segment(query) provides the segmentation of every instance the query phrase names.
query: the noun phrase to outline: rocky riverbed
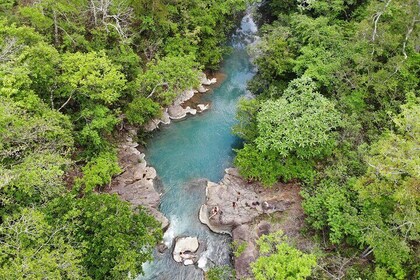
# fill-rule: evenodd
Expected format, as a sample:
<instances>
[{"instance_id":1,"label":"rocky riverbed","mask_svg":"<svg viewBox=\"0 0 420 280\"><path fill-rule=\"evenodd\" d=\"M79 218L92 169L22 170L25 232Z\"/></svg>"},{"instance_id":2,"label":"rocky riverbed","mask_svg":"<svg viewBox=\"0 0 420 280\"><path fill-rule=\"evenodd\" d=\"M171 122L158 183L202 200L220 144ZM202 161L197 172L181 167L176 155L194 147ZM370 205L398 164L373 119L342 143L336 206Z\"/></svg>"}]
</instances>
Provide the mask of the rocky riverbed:
<instances>
[{"instance_id":1,"label":"rocky riverbed","mask_svg":"<svg viewBox=\"0 0 420 280\"><path fill-rule=\"evenodd\" d=\"M113 179L110 188L109 193L117 193L122 199L131 203L133 207L142 206L146 208L162 225L163 230L167 229L169 225L168 219L158 210L160 202L160 195L157 191L156 182L157 173L153 167L147 166L145 159L145 154L141 153L137 148L139 145L132 140L136 133L133 129L129 129L119 147L118 157L120 166L123 170L123 173ZM204 86L214 85L217 81L216 77L209 80L203 72L199 78L201 84L197 90L190 89L185 91L176 98L172 105L164 109L160 118L152 120L142 128L149 132L158 128L161 123L166 124L170 124L171 120L176 120L185 118L187 114L195 115L209 109L210 104L196 104L196 109L189 106L183 106L184 103L192 98L197 92L204 93L210 90Z\"/></svg>"},{"instance_id":2,"label":"rocky riverbed","mask_svg":"<svg viewBox=\"0 0 420 280\"><path fill-rule=\"evenodd\" d=\"M294 184L278 184L270 188L264 188L258 183L249 182L243 179L235 168L229 168L225 170L225 176L218 184L208 181L206 191L206 203L201 207L199 215L200 221L205 224L214 232L231 234L234 244L241 244L245 243L245 249L240 256L234 258L234 265L238 280L251 276L250 264L255 261L258 256L258 249L255 241L262 235L270 233L278 230L282 230L288 235L294 237L299 237L299 231L303 224L303 212L301 208L301 198L299 194L300 189L298 185Z\"/></svg>"},{"instance_id":3,"label":"rocky riverbed","mask_svg":"<svg viewBox=\"0 0 420 280\"><path fill-rule=\"evenodd\" d=\"M188 114L191 115L195 115L209 109L210 104L195 104L194 107L186 105L185 104L187 101L194 97L195 94L200 93L205 93L210 90L206 87L213 85L217 83L217 79L215 78L208 79L206 75L203 72L200 77L200 86L196 89L190 89L186 90L179 95L169 107L163 109L162 114L160 118L153 119L144 126L144 130L149 132L154 130L158 128L160 124L170 124L171 120L177 120L185 118Z\"/></svg>"},{"instance_id":4,"label":"rocky riverbed","mask_svg":"<svg viewBox=\"0 0 420 280\"><path fill-rule=\"evenodd\" d=\"M139 145L133 141L131 135L126 135L124 140L119 146L118 157L120 166L123 170L123 172L112 180L109 192L119 194L120 198L131 203L134 207L141 206L143 207L162 224L162 229L165 230L169 225L168 219L161 213L158 210L160 202L160 196L155 187L156 177L157 176L156 171L153 167L148 166L144 158L146 156L136 148Z\"/></svg>"}]
</instances>

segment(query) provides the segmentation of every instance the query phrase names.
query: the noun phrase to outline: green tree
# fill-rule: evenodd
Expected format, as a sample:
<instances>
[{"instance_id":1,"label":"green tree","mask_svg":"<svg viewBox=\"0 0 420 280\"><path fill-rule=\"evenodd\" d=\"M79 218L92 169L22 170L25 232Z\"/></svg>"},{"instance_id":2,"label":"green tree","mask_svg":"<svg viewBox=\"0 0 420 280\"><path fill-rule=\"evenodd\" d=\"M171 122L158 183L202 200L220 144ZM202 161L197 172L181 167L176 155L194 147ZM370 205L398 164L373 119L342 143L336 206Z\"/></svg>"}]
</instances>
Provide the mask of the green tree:
<instances>
[{"instance_id":1,"label":"green tree","mask_svg":"<svg viewBox=\"0 0 420 280\"><path fill-rule=\"evenodd\" d=\"M9 98L0 97L0 149L1 163L6 164L10 164L14 162L19 162L29 154L46 152L64 155L68 154L72 147L74 142L71 133L71 124L68 118L58 112L51 110L42 103L39 99L35 99L38 107L37 111L33 112L22 109L19 103L15 103Z\"/></svg>"},{"instance_id":2,"label":"green tree","mask_svg":"<svg viewBox=\"0 0 420 280\"><path fill-rule=\"evenodd\" d=\"M0 216L20 211L24 207L45 205L50 200L65 193L65 189L63 179L64 172L70 161L66 158L58 154L46 152L48 153L36 153L28 155L20 162L9 167L0 166L0 172L2 179L0 179L0 204L1 202Z\"/></svg>"},{"instance_id":3,"label":"green tree","mask_svg":"<svg viewBox=\"0 0 420 280\"><path fill-rule=\"evenodd\" d=\"M110 145L108 141L111 133L114 129L116 124L120 122L120 120L115 112L102 105L92 105L85 108L78 114L78 119L76 128L81 130L77 132L77 138L78 142L85 147L84 153L88 155L96 154L109 147Z\"/></svg>"},{"instance_id":4,"label":"green tree","mask_svg":"<svg viewBox=\"0 0 420 280\"><path fill-rule=\"evenodd\" d=\"M331 149L335 142L332 131L338 127L340 118L339 114L334 107L333 103L315 91L315 85L311 79L305 77L293 81L280 99L273 101L270 100L263 103L260 110L257 115L257 124L259 135L254 142L261 151L271 150L276 152L283 157L287 157L292 154L296 155L299 158L306 159L329 154Z\"/></svg>"},{"instance_id":5,"label":"green tree","mask_svg":"<svg viewBox=\"0 0 420 280\"><path fill-rule=\"evenodd\" d=\"M402 106L402 113L394 119L396 131L385 132L379 140L371 145L366 161L369 167L365 175L357 180L355 187L359 194L365 216L362 225L368 229L361 241L370 246L377 262L383 270L399 279L405 278L410 270L415 268L407 265L408 261L416 262L412 259L416 253L416 248L412 246L412 242L418 242L420 229L419 225L420 219L419 209L420 193L418 187L420 183L420 174L419 170L420 162L420 129L418 118L420 111L420 100L413 95L409 95L407 104Z\"/></svg>"},{"instance_id":6,"label":"green tree","mask_svg":"<svg viewBox=\"0 0 420 280\"><path fill-rule=\"evenodd\" d=\"M261 236L257 243L259 247L259 251L260 255L255 262L251 264L252 271L256 280L262 280L304 279L310 276L312 270L316 264L316 259L314 255L310 254L306 254L293 247L287 243L287 239L280 230L279 232Z\"/></svg>"},{"instance_id":7,"label":"green tree","mask_svg":"<svg viewBox=\"0 0 420 280\"><path fill-rule=\"evenodd\" d=\"M238 123L234 125L233 129L233 133L240 137L242 139L246 141L251 141L255 139L258 135L257 124L256 116L260 107L260 102L256 99L252 99L248 100L244 98L241 98L238 103L238 106L236 116Z\"/></svg>"},{"instance_id":8,"label":"green tree","mask_svg":"<svg viewBox=\"0 0 420 280\"><path fill-rule=\"evenodd\" d=\"M63 55L61 65L62 73L60 77L61 93L65 100L57 110L63 109L68 103L74 99L82 106L89 102L99 102L105 105L109 105L116 101L125 87L126 80L124 76L120 71L120 67L113 64L103 51L98 53L94 52L85 53L67 53Z\"/></svg>"},{"instance_id":9,"label":"green tree","mask_svg":"<svg viewBox=\"0 0 420 280\"><path fill-rule=\"evenodd\" d=\"M18 58L17 63L19 65L24 65L28 76L31 80L30 87L46 104L50 104L53 110L55 106L54 102L57 97L58 85L59 67L61 60L59 52L53 47L42 42L24 49Z\"/></svg>"},{"instance_id":10,"label":"green tree","mask_svg":"<svg viewBox=\"0 0 420 280\"><path fill-rule=\"evenodd\" d=\"M274 184L281 176L285 181L293 178L310 179L313 175L311 171L315 161L329 155L335 144L334 130L339 126L340 117L333 103L315 91L315 85L311 79L305 77L293 81L278 100L268 100L262 103L256 117L257 137L250 143L245 145L244 149L239 150L235 162L243 176L260 180L267 185Z\"/></svg>"},{"instance_id":11,"label":"green tree","mask_svg":"<svg viewBox=\"0 0 420 280\"><path fill-rule=\"evenodd\" d=\"M66 225L59 227L53 227L48 223L44 214L38 210L30 209L24 209L21 214L15 218L11 216L5 219L0 229L0 241L2 245L0 251L0 278L5 279L75 279L90 279L87 275L85 268L81 264L81 259L84 252L74 248L70 245L74 240L69 239L70 237L65 235Z\"/></svg>"},{"instance_id":12,"label":"green tree","mask_svg":"<svg viewBox=\"0 0 420 280\"><path fill-rule=\"evenodd\" d=\"M142 97L136 97L128 106L126 113L127 120L132 124L142 125L146 123L151 119L155 117L160 116L161 112L161 108L159 104L148 98Z\"/></svg>"},{"instance_id":13,"label":"green tree","mask_svg":"<svg viewBox=\"0 0 420 280\"><path fill-rule=\"evenodd\" d=\"M78 245L85 250L81 262L90 276L94 279L127 279L129 275L133 276L142 273L142 264L152 259L153 248L162 237L162 233L159 223L142 209L132 210L130 204L122 201L115 195L91 193L82 198L77 199L69 195L52 202L47 209L47 215L50 222L58 227L65 227L67 235L74 239Z\"/></svg>"},{"instance_id":14,"label":"green tree","mask_svg":"<svg viewBox=\"0 0 420 280\"><path fill-rule=\"evenodd\" d=\"M147 96L155 100L164 105L168 105L180 94L184 91L199 86L199 65L195 62L193 58L189 56L179 57L171 56L173 57L165 57L156 61L149 63L147 71L146 71L138 76L138 83L141 96L145 97Z\"/></svg>"},{"instance_id":15,"label":"green tree","mask_svg":"<svg viewBox=\"0 0 420 280\"><path fill-rule=\"evenodd\" d=\"M90 193L93 191L110 183L113 176L118 174L122 171L118 164L117 157L115 151L111 151L107 152L103 151L96 156L91 159L82 169L83 173L83 177L76 179L75 186L79 188L82 187L81 191L84 193Z\"/></svg>"}]
</instances>

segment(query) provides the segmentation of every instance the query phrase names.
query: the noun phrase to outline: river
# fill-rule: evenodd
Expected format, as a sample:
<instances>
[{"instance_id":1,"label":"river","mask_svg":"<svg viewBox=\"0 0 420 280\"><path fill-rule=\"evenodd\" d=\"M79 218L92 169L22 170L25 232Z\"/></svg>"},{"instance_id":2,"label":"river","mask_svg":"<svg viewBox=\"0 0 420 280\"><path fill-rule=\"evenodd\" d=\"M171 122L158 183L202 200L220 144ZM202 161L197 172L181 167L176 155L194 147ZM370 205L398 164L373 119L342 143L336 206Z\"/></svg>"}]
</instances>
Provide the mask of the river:
<instances>
[{"instance_id":1,"label":"river","mask_svg":"<svg viewBox=\"0 0 420 280\"><path fill-rule=\"evenodd\" d=\"M210 232L207 226L201 224L198 218L199 207L205 202L205 182L202 178L217 182L223 178L224 169L231 166L234 154L232 149L241 144L239 139L231 134L231 129L235 122L235 116L238 100L246 94L247 82L255 75L255 70L246 51L246 46L254 41L256 37L257 28L253 20L250 8L242 20L241 25L232 37L230 43L233 48L231 53L225 58L220 71L226 76L222 83L210 93L206 94L202 101L211 103L211 109L203 113L169 125L156 132L147 144L146 159L149 164L155 168L162 184L162 193L160 210L170 221L170 226L164 236L164 242L170 249L176 236L196 236L206 249L196 266L192 265L187 266L177 263L172 259L171 249L162 254L155 252L155 260L143 266L145 274L137 279L188 280L203 279L203 272L198 266L206 269L214 265L231 264L230 236L218 234Z\"/></svg>"}]
</instances>

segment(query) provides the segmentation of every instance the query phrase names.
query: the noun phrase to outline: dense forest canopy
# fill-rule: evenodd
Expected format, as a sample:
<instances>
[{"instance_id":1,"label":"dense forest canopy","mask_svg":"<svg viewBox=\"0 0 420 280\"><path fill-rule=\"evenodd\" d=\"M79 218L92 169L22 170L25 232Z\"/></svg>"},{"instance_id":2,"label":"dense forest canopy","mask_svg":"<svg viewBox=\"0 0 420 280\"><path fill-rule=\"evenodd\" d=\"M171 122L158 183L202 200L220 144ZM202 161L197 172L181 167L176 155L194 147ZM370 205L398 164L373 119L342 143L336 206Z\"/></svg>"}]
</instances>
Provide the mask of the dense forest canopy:
<instances>
[{"instance_id":1,"label":"dense forest canopy","mask_svg":"<svg viewBox=\"0 0 420 280\"><path fill-rule=\"evenodd\" d=\"M161 108L171 103L183 91L198 85L200 70L205 69L216 69L227 49L225 42L246 4L244 0L212 1L193 0L188 1L154 0L127 1L123 0L23 1L8 0L0 2L0 243L0 279L126 279L142 273L142 263L151 259L154 246L161 240L162 234L159 223L142 209L134 209L116 196L101 192L114 176L123 172L118 165L116 149L118 129L126 124L142 125L161 114Z\"/></svg>"},{"instance_id":2,"label":"dense forest canopy","mask_svg":"<svg viewBox=\"0 0 420 280\"><path fill-rule=\"evenodd\" d=\"M198 85L200 72L205 69L216 70L224 55L229 51L226 41L248 3L244 0L39 0L3 0L0 7L0 279L126 279L142 273L142 263L151 259L154 246L163 238L159 223L143 209L134 209L116 196L101 192L114 176L122 172L117 159L118 128L128 124L140 127L159 115L184 90ZM420 52L420 2L413 0L273 0L259 2L260 40L249 49L259 70L248 86L256 99L240 101L237 116L238 122L232 131L244 140L243 148L237 150L235 164L245 178L262 182L267 188L279 181L295 180L301 183L307 235L315 236L316 248L315 252L301 252L281 233L264 236L258 242L261 257L251 265L255 279L416 279L420 277Z\"/></svg>"},{"instance_id":3,"label":"dense forest canopy","mask_svg":"<svg viewBox=\"0 0 420 280\"><path fill-rule=\"evenodd\" d=\"M317 279L415 279L419 278L420 206L420 144L419 140L420 116L420 61L419 2L407 0L398 1L329 1L318 0L314 1L267 1L260 7L262 40L251 50L258 68L258 73L249 85L257 99L241 101L237 117L239 121L233 131L245 141L244 148L237 151L236 164L244 177L260 181L269 187L279 180L286 182L296 178L301 182L307 234L318 236L317 264L310 277ZM291 277L274 275L267 263L279 258L278 245L273 244L271 256L265 256L267 249L252 268L257 279L303 279L296 270ZM282 265L280 258L275 265Z\"/></svg>"}]
</instances>

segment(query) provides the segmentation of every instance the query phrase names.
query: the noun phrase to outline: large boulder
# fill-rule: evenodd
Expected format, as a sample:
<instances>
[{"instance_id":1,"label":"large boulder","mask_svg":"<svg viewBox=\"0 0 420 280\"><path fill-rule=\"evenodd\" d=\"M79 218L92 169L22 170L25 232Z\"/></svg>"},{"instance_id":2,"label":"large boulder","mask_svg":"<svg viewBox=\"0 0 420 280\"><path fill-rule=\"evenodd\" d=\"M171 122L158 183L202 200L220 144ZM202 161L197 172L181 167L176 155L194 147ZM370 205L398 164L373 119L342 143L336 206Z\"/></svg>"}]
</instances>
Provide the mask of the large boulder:
<instances>
[{"instance_id":1,"label":"large boulder","mask_svg":"<svg viewBox=\"0 0 420 280\"><path fill-rule=\"evenodd\" d=\"M200 112L200 113L209 109L210 105L211 104L198 104L197 107L198 112Z\"/></svg>"},{"instance_id":2,"label":"large boulder","mask_svg":"<svg viewBox=\"0 0 420 280\"><path fill-rule=\"evenodd\" d=\"M231 234L234 244L240 245L244 250L238 255L234 256L234 265L237 279L245 279L252 278L252 273L250 269L250 264L258 258L258 248L256 241L260 236L281 230L287 235L292 237L297 235L303 224L304 214L301 205L301 198L299 194L300 189L298 185L293 183L289 184L285 184L279 183L270 188L264 188L258 183L245 180L241 177L237 169L233 168L227 168L224 177L219 183L208 182L206 189L206 202L201 207L199 215L200 221L205 224L214 232ZM281 220L281 222L273 222L273 220Z\"/></svg>"},{"instance_id":3,"label":"large boulder","mask_svg":"<svg viewBox=\"0 0 420 280\"><path fill-rule=\"evenodd\" d=\"M198 259L198 255L196 254L199 248L199 242L197 238L198 237L180 237L176 239L174 248L173 253L173 257L175 261L181 263L181 261L185 265L190 265L195 263Z\"/></svg>"},{"instance_id":4,"label":"large boulder","mask_svg":"<svg viewBox=\"0 0 420 280\"><path fill-rule=\"evenodd\" d=\"M206 93L209 89L206 88L202 85L201 84L198 88L198 92L201 93Z\"/></svg>"},{"instance_id":5,"label":"large boulder","mask_svg":"<svg viewBox=\"0 0 420 280\"><path fill-rule=\"evenodd\" d=\"M217 81L217 79L216 78L208 79L205 73L202 73L200 77L200 83L203 85L208 86L216 83Z\"/></svg>"},{"instance_id":6,"label":"large boulder","mask_svg":"<svg viewBox=\"0 0 420 280\"><path fill-rule=\"evenodd\" d=\"M293 201L280 194L263 188L257 183L251 183L243 179L239 174L237 169L233 168L229 168L225 170L225 175L221 182L217 184L209 181L206 188L206 203L200 209L199 217L201 222L207 225L213 231L220 233L231 233L234 228L252 221L257 217L263 214L267 214L284 211L289 208Z\"/></svg>"},{"instance_id":7,"label":"large boulder","mask_svg":"<svg viewBox=\"0 0 420 280\"><path fill-rule=\"evenodd\" d=\"M195 115L197 113L197 109L193 109L188 106L185 108L184 108L180 105L173 105L168 108L169 119L176 119L174 120L185 118L187 114Z\"/></svg>"}]
</instances>

